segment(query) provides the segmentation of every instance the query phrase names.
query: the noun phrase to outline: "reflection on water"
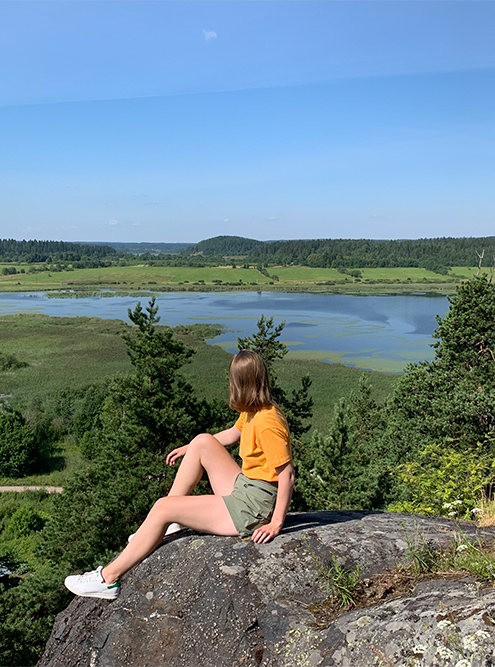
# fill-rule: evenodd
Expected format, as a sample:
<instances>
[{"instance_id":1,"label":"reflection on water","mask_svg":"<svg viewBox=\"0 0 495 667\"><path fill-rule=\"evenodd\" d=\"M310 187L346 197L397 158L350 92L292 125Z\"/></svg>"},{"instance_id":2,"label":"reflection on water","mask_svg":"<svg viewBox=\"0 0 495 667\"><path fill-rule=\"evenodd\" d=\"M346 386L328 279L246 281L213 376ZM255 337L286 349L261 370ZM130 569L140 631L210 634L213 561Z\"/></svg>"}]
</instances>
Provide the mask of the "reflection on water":
<instances>
[{"instance_id":1,"label":"reflection on water","mask_svg":"<svg viewBox=\"0 0 495 667\"><path fill-rule=\"evenodd\" d=\"M290 357L305 359L313 358L393 372L401 371L407 363L433 358L431 335L436 327L436 314L443 316L448 309L448 299L443 296L410 295L392 296L354 296L327 294L252 292L210 293L161 293L156 296L162 323L172 325L202 322L217 322L230 329L213 341L231 352L235 351L237 336L251 335L256 329L256 321L263 314L267 317L273 316L276 324L284 320L286 324L281 339L288 344ZM48 298L41 294L0 294L0 314L15 312L31 312L64 317L84 316L127 320L127 311L141 301L144 306L148 302L148 297L112 297Z\"/></svg>"}]
</instances>

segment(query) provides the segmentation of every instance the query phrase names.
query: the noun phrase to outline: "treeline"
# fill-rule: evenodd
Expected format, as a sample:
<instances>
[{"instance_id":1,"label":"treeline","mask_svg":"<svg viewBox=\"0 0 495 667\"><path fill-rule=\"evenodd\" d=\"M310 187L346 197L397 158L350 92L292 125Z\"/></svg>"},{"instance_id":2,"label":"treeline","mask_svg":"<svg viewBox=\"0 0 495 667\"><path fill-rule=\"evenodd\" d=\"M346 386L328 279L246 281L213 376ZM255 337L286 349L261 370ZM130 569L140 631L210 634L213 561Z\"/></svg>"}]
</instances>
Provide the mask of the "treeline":
<instances>
[{"instance_id":1,"label":"treeline","mask_svg":"<svg viewBox=\"0 0 495 667\"><path fill-rule=\"evenodd\" d=\"M434 270L439 267L464 266L473 266L477 259L476 253L484 250L490 256L495 253L495 237L475 238L461 238L446 237L433 239L399 240L339 239L296 241L279 241L258 246L250 254L250 260L273 264L299 264L314 267L336 268L410 267L418 267Z\"/></svg>"},{"instance_id":2,"label":"treeline","mask_svg":"<svg viewBox=\"0 0 495 667\"><path fill-rule=\"evenodd\" d=\"M34 263L84 262L91 261L99 262L104 259L117 257L117 251L112 247L105 245L90 245L59 241L51 241L25 240L19 241L12 239L0 239L0 262Z\"/></svg>"},{"instance_id":3,"label":"treeline","mask_svg":"<svg viewBox=\"0 0 495 667\"><path fill-rule=\"evenodd\" d=\"M492 262L495 255L495 237L465 238L444 237L440 238L408 240L334 239L297 240L263 242L232 236L220 236L200 242L188 250L186 254L200 253L209 259L217 258L242 257L244 262L255 265L271 266L280 265L298 265L322 268L342 268L351 269L381 267L419 267L436 271L455 266L475 266L478 261L477 253L485 250L485 264Z\"/></svg>"},{"instance_id":4,"label":"treeline","mask_svg":"<svg viewBox=\"0 0 495 667\"><path fill-rule=\"evenodd\" d=\"M378 268L417 267L445 274L452 266L474 266L479 262L478 253L484 252L484 266L491 265L495 260L495 237L463 238L448 237L410 240L333 239L274 241L264 242L241 237L224 235L204 240L195 245L156 243L118 243L110 245L83 244L57 241L16 241L12 239L0 240L0 262L16 263L44 264L47 270L62 270L68 268L94 268L112 265L133 265L137 254L140 261L150 265L203 267L224 265L230 263L248 267L263 267L297 265L318 268L332 268L343 271L350 271L362 268Z\"/></svg>"}]
</instances>

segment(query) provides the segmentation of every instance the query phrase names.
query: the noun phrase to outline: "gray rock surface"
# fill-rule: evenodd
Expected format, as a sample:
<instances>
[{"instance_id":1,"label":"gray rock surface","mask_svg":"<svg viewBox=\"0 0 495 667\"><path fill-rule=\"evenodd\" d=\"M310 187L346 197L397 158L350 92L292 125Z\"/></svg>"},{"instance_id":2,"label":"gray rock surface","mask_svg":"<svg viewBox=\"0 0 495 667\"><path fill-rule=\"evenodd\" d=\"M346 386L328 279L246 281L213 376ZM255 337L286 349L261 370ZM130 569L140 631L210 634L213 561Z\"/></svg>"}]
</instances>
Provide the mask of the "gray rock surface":
<instances>
[{"instance_id":1,"label":"gray rock surface","mask_svg":"<svg viewBox=\"0 0 495 667\"><path fill-rule=\"evenodd\" d=\"M160 547L124 578L121 595L114 602L76 597L59 616L38 667L294 667L298 666L357 667L484 666L495 665L495 589L479 586L470 578L438 578L420 582L411 594L370 607L343 612L335 619L324 622L310 608L328 598L327 582L323 574L334 554L345 568L360 566L363 579L385 572L408 559L409 543L434 549L448 546L461 535L476 537L475 526L448 521L395 514L341 511L289 515L283 533L266 546L250 542L183 531L167 538ZM495 530L486 528L481 537L494 539Z\"/></svg>"}]
</instances>

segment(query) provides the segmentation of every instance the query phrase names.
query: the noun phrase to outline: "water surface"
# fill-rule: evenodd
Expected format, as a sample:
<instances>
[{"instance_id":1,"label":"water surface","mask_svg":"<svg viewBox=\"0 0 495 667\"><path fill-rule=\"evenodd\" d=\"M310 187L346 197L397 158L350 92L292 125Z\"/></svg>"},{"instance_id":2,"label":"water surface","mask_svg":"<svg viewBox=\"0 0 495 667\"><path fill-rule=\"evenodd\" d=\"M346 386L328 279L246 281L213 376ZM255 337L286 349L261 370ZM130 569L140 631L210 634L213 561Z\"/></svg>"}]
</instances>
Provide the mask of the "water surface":
<instances>
[{"instance_id":1,"label":"water surface","mask_svg":"<svg viewBox=\"0 0 495 667\"><path fill-rule=\"evenodd\" d=\"M311 358L385 371L400 372L409 363L433 358L432 334L437 325L435 315L443 316L448 309L448 299L444 296L421 295L377 296L356 296L329 294L254 292L174 293L156 294L162 324L173 325L212 322L223 324L228 330L212 341L233 352L237 349L237 337L251 335L256 331L256 321L263 314L267 317L273 316L275 323L287 322L281 338L289 347L289 357L305 359ZM0 294L0 314L15 312L28 312L67 317L84 316L127 320L128 308L133 309L139 300L145 307L148 297L105 297L49 298L40 293Z\"/></svg>"}]
</instances>

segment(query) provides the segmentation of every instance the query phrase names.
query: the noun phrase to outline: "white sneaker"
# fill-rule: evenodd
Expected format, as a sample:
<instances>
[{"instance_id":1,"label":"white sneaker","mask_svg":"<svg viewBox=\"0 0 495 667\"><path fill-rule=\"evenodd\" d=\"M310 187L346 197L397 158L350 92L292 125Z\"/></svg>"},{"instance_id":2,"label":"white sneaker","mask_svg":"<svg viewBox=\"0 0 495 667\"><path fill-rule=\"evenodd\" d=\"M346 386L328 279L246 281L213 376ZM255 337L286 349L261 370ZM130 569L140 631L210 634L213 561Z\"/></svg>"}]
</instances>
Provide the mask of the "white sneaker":
<instances>
[{"instance_id":1,"label":"white sneaker","mask_svg":"<svg viewBox=\"0 0 495 667\"><path fill-rule=\"evenodd\" d=\"M106 584L101 574L102 566L99 566L96 570L88 572L81 575L73 575L66 577L64 584L69 590L77 595L84 597L93 597L109 599L114 599L120 594L120 581L110 585Z\"/></svg>"},{"instance_id":2,"label":"white sneaker","mask_svg":"<svg viewBox=\"0 0 495 667\"><path fill-rule=\"evenodd\" d=\"M170 524L165 533L165 536L167 536L177 532L181 530L182 528L183 527L179 524L174 522Z\"/></svg>"},{"instance_id":3,"label":"white sneaker","mask_svg":"<svg viewBox=\"0 0 495 667\"><path fill-rule=\"evenodd\" d=\"M179 524L174 522L170 524L165 533L165 536L167 536L177 532L181 530L182 528L183 527ZM133 537L134 537L135 533L132 534L128 536L128 542L130 542Z\"/></svg>"}]
</instances>

